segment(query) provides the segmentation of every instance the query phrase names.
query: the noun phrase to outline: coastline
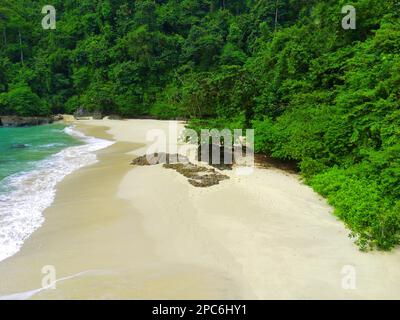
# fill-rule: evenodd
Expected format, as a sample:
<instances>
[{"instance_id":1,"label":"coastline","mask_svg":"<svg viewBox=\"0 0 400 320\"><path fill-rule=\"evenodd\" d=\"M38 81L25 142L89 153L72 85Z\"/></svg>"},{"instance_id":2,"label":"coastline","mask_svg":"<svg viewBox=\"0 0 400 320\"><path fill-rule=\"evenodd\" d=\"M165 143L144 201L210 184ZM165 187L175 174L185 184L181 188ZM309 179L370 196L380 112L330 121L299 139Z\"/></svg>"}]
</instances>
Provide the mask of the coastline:
<instances>
[{"instance_id":1,"label":"coastline","mask_svg":"<svg viewBox=\"0 0 400 320\"><path fill-rule=\"evenodd\" d=\"M52 124L51 125L35 126L24 128L9 128L1 129L0 162L0 262L18 252L23 244L42 224L44 220L43 213L53 202L57 191L57 184L70 174L80 168L96 162L96 156L93 152L105 148L114 142L87 136L69 126Z\"/></svg>"},{"instance_id":2,"label":"coastline","mask_svg":"<svg viewBox=\"0 0 400 320\"><path fill-rule=\"evenodd\" d=\"M307 299L396 299L400 293L399 250L389 253L361 253L347 236L348 232L332 214L332 210L325 201L300 182L297 176L274 169L256 169L252 176L242 177L229 173L231 179L211 188L197 189L188 184L185 178L173 171L158 166L148 167L133 167L128 164L136 156L143 155L145 148L145 131L152 128L166 130L168 122L149 120L95 120L79 122L76 127L88 136L117 141L114 145L96 152L99 162L80 169L65 178L57 187L56 200L44 213L47 221L26 242L19 253L0 263L0 296L26 292L40 288L43 275L41 271L44 265L55 265L58 279L68 278L58 282L56 290L44 290L32 295L33 299ZM344 266L353 266L357 273L357 287L353 291L342 288Z\"/></svg>"}]
</instances>

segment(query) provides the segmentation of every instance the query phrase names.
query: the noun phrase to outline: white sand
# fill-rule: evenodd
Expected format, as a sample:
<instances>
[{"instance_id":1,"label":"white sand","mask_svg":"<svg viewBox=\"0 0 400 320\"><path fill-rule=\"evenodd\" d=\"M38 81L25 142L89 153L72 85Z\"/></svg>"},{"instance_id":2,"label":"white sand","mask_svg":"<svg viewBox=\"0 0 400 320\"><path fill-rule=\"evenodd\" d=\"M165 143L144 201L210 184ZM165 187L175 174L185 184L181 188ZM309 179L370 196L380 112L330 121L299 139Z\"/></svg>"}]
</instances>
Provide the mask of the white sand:
<instances>
[{"instance_id":1,"label":"white sand","mask_svg":"<svg viewBox=\"0 0 400 320\"><path fill-rule=\"evenodd\" d=\"M379 252L361 253L348 236L349 231L332 214L332 210L323 199L302 183L297 176L273 169L256 169L250 176L238 176L230 172L230 178L213 187L202 189L191 186L183 176L172 170L164 169L161 165L144 167L129 167L129 160L146 152L146 133L152 129L168 130L168 122L148 120L130 120L124 121L102 120L78 122L93 129L90 133L105 138L103 127L108 127L108 136L118 141L114 146L101 152L99 164L77 171L62 182L53 206L45 212L46 222L26 243L18 254L0 263L0 297L23 292L29 293L18 297L31 297L29 292L35 292L31 298L40 299L74 298L79 299L116 298L129 299L391 299L400 299L400 252L383 253ZM59 282L56 290L40 290L41 267L48 264L56 265ZM355 271L354 290L341 286L349 269Z\"/></svg>"},{"instance_id":2,"label":"white sand","mask_svg":"<svg viewBox=\"0 0 400 320\"><path fill-rule=\"evenodd\" d=\"M298 177L273 169L257 169L249 176L237 176L231 172L231 179L211 188L200 189L190 186L184 177L175 172L158 167L133 168L125 177L119 186L119 197L128 200L141 215L147 232L158 244L159 250L170 255L172 260L178 257L183 261L193 261L223 270L227 278L239 278L250 291L244 293L243 298L280 299L300 299L315 298L320 299L375 298L400 299L400 251L389 253L361 253L348 236L349 232L332 214L332 210L321 197L299 181ZM111 128L108 132L118 140L133 142L143 142L146 131L153 128L167 129L167 122L141 120L120 122L110 121L90 122L91 125L104 125ZM347 266L354 266L356 274L356 289L344 290L342 286Z\"/></svg>"}]
</instances>

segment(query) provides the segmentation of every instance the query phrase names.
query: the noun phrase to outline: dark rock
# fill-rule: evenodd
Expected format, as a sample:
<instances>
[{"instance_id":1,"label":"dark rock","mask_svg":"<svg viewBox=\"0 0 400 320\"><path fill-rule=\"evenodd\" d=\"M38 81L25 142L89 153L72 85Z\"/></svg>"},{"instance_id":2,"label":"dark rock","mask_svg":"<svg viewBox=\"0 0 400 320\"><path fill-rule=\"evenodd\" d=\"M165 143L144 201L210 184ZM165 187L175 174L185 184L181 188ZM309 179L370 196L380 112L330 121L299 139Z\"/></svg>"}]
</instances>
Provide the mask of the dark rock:
<instances>
[{"instance_id":1,"label":"dark rock","mask_svg":"<svg viewBox=\"0 0 400 320\"><path fill-rule=\"evenodd\" d=\"M163 167L169 169L173 169L187 178L189 183L196 187L208 187L213 186L218 184L224 180L229 179L229 177L218 172L213 168L202 166L197 165L190 163L186 157L180 156L180 162L177 161L177 155L173 155L164 153L156 153L148 158L146 155L138 157L132 161L131 165L143 166L156 165L162 163L164 164Z\"/></svg>"},{"instance_id":2,"label":"dark rock","mask_svg":"<svg viewBox=\"0 0 400 320\"><path fill-rule=\"evenodd\" d=\"M53 121L52 117L30 117L10 116L0 116L0 126L9 127L16 127L31 126L47 124L52 123Z\"/></svg>"},{"instance_id":3,"label":"dark rock","mask_svg":"<svg viewBox=\"0 0 400 320\"><path fill-rule=\"evenodd\" d=\"M89 111L83 107L79 107L75 113L74 112L74 117L79 120L79 118L92 118L98 120L102 119L103 117L102 113L98 110L94 111L93 112Z\"/></svg>"},{"instance_id":4,"label":"dark rock","mask_svg":"<svg viewBox=\"0 0 400 320\"><path fill-rule=\"evenodd\" d=\"M54 122L58 121L62 121L64 120L64 116L60 114L56 115L54 115L53 114L52 119Z\"/></svg>"},{"instance_id":5,"label":"dark rock","mask_svg":"<svg viewBox=\"0 0 400 320\"><path fill-rule=\"evenodd\" d=\"M234 162L235 164L234 151L233 149L227 148L223 145L209 144L201 144L198 149L197 160L208 163L211 166L216 168L220 170L232 170L233 164ZM214 163L212 155L219 155L219 163ZM208 149L208 157L205 159L203 159L203 151Z\"/></svg>"},{"instance_id":6,"label":"dark rock","mask_svg":"<svg viewBox=\"0 0 400 320\"><path fill-rule=\"evenodd\" d=\"M160 164L166 164L177 163L178 161L178 155L173 155L165 153L153 153L155 154L141 156L133 160L131 164L133 165L144 166ZM179 158L179 162L183 162L188 163L188 158L180 155Z\"/></svg>"},{"instance_id":7,"label":"dark rock","mask_svg":"<svg viewBox=\"0 0 400 320\"><path fill-rule=\"evenodd\" d=\"M218 172L214 169L196 165L191 163L186 164L180 163L175 164L164 164L163 168L172 169L178 172L187 178L189 183L196 187L210 187L219 184L221 181L229 179L229 177Z\"/></svg>"},{"instance_id":8,"label":"dark rock","mask_svg":"<svg viewBox=\"0 0 400 320\"><path fill-rule=\"evenodd\" d=\"M148 161L146 156L141 156L135 159L131 162L131 165L144 166L148 166L151 164Z\"/></svg>"},{"instance_id":9,"label":"dark rock","mask_svg":"<svg viewBox=\"0 0 400 320\"><path fill-rule=\"evenodd\" d=\"M93 119L98 120L104 119L103 118L103 116L101 112L100 111L96 111L92 113L92 115Z\"/></svg>"},{"instance_id":10,"label":"dark rock","mask_svg":"<svg viewBox=\"0 0 400 320\"><path fill-rule=\"evenodd\" d=\"M21 149L29 147L29 145L25 144L14 144L10 147L13 149Z\"/></svg>"},{"instance_id":11,"label":"dark rock","mask_svg":"<svg viewBox=\"0 0 400 320\"><path fill-rule=\"evenodd\" d=\"M82 107L79 107L73 115L77 118L80 117L84 117L88 115L87 111Z\"/></svg>"}]
</instances>

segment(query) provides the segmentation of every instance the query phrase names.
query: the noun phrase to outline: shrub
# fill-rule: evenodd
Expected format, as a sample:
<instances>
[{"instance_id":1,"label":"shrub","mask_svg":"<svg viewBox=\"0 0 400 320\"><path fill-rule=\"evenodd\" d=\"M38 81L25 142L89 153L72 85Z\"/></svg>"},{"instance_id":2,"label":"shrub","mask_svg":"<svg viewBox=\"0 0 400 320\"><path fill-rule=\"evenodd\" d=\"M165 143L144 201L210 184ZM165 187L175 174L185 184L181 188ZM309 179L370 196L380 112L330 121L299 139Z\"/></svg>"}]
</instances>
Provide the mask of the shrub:
<instances>
[{"instance_id":1,"label":"shrub","mask_svg":"<svg viewBox=\"0 0 400 320\"><path fill-rule=\"evenodd\" d=\"M255 139L254 144L255 152L260 153L271 153L274 148L275 144L274 143L276 139L277 134L273 123L268 117L263 120L256 120L251 123L255 131Z\"/></svg>"},{"instance_id":2,"label":"shrub","mask_svg":"<svg viewBox=\"0 0 400 320\"><path fill-rule=\"evenodd\" d=\"M69 114L74 114L78 109L81 105L81 104L80 100L78 96L72 96L66 103L66 112Z\"/></svg>"},{"instance_id":3,"label":"shrub","mask_svg":"<svg viewBox=\"0 0 400 320\"><path fill-rule=\"evenodd\" d=\"M7 107L6 109L12 114L20 116L48 116L51 112L50 107L41 100L38 95L32 92L31 88L27 86L23 86L21 87L17 87L8 92L5 97L5 100Z\"/></svg>"},{"instance_id":4,"label":"shrub","mask_svg":"<svg viewBox=\"0 0 400 320\"><path fill-rule=\"evenodd\" d=\"M181 117L182 116L182 112L181 111L177 105L170 104L162 102L157 102L151 107L150 111L150 115L151 115L159 119L177 119Z\"/></svg>"},{"instance_id":5,"label":"shrub","mask_svg":"<svg viewBox=\"0 0 400 320\"><path fill-rule=\"evenodd\" d=\"M357 242L363 250L375 248L386 250L390 249L400 243L400 207L399 202L393 201L383 194L380 187L379 182L366 178L357 166L346 169L333 168L316 176L310 180L310 184L315 190L328 199L329 203L335 208L335 214L346 223L346 224L352 231L352 236L357 238Z\"/></svg>"}]
</instances>

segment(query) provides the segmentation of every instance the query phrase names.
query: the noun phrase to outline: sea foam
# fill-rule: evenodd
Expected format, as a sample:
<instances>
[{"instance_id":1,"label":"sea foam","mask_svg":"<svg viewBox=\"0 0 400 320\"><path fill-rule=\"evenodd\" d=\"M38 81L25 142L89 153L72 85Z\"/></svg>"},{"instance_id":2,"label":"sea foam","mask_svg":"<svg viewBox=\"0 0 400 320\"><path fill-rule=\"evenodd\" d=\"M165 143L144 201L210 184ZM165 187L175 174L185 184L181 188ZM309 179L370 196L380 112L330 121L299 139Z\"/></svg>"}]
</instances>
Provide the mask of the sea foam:
<instances>
[{"instance_id":1,"label":"sea foam","mask_svg":"<svg viewBox=\"0 0 400 320\"><path fill-rule=\"evenodd\" d=\"M85 143L78 146L69 147L35 164L34 169L26 172L20 172L6 178L3 182L7 187L8 191L0 194L0 261L5 259L13 255L18 252L27 238L44 223L44 219L43 212L54 200L56 192L56 185L68 175L74 171L85 166L93 164L97 162L97 158L94 152L108 147L114 143L110 141L86 136L72 127L68 127L63 130L68 134L77 138Z\"/></svg>"}]
</instances>

